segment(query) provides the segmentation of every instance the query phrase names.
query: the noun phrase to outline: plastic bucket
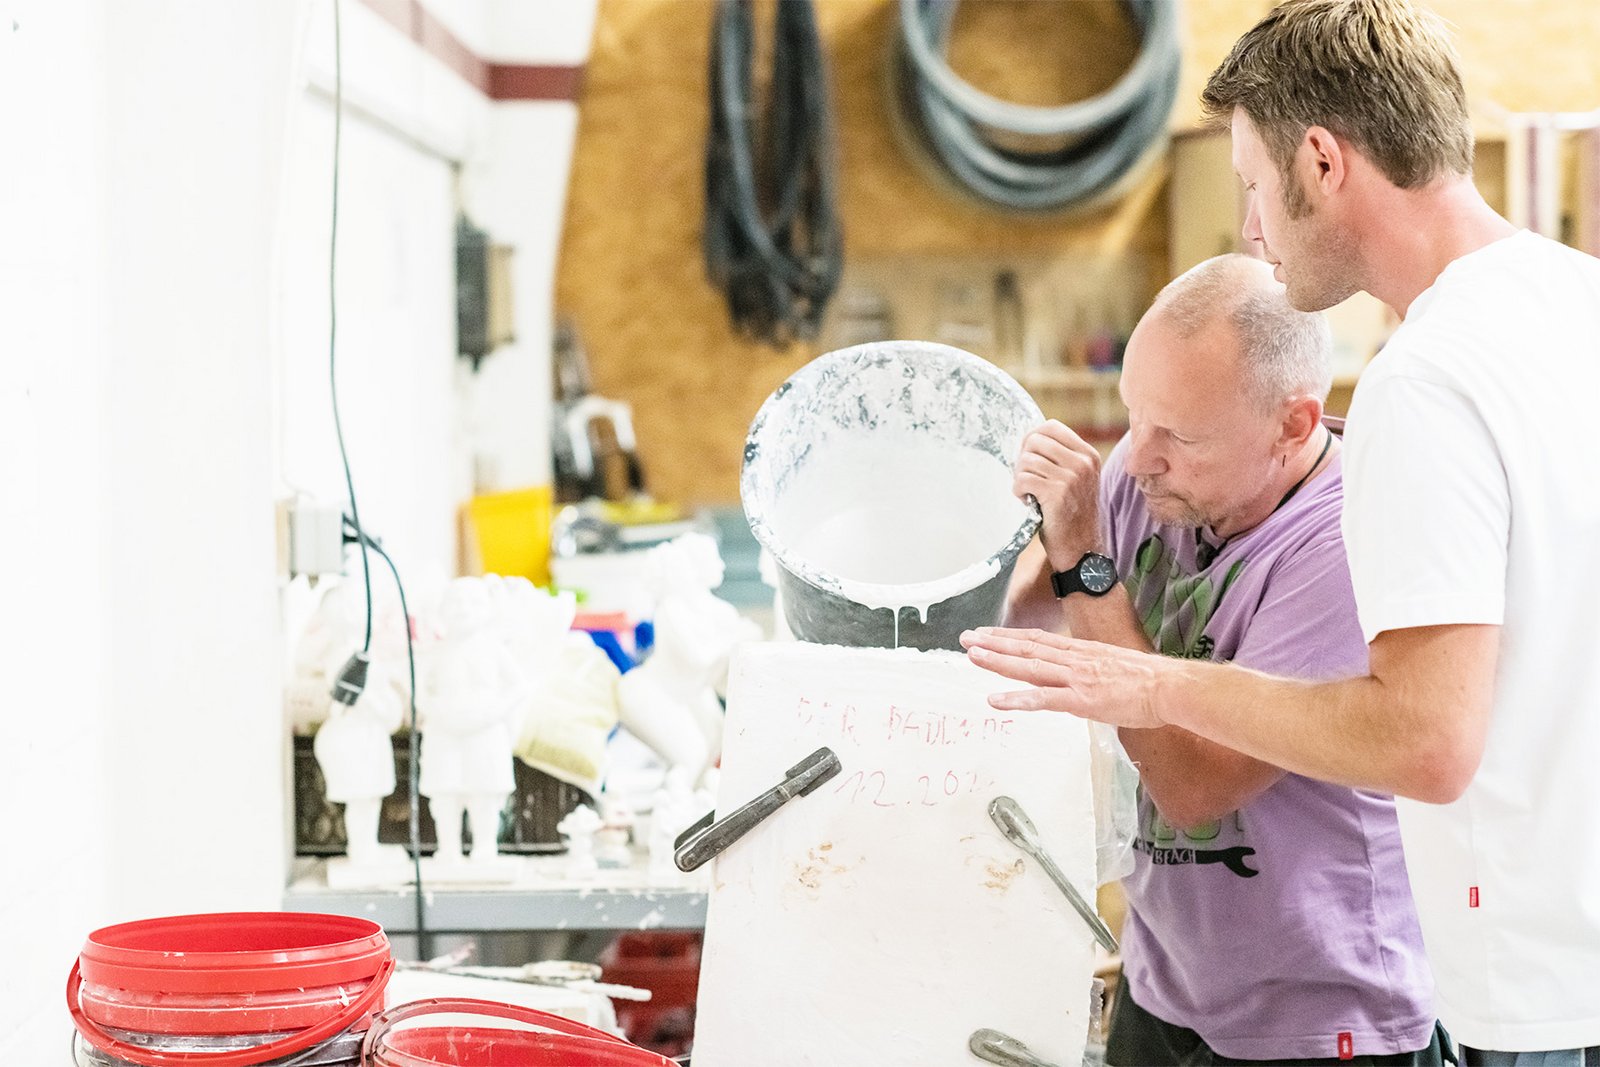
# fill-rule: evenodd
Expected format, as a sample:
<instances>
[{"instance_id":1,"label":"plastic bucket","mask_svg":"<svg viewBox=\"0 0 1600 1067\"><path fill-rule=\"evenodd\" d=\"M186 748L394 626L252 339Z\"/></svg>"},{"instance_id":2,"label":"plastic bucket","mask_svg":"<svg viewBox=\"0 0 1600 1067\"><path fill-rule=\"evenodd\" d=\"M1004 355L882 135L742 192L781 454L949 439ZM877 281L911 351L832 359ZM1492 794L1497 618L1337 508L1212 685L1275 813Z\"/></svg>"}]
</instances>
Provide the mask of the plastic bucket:
<instances>
[{"instance_id":1,"label":"plastic bucket","mask_svg":"<svg viewBox=\"0 0 1600 1067\"><path fill-rule=\"evenodd\" d=\"M359 918L309 913L220 913L157 918L107 927L90 934L67 981L68 1006L80 1036L91 1047L93 1062L161 1067L204 1064L225 1067L268 1064L290 1056L309 1056L296 1063L352 1063L353 1043L340 1037L367 1029L394 967L387 938L378 924Z\"/></svg>"},{"instance_id":2,"label":"plastic bucket","mask_svg":"<svg viewBox=\"0 0 1600 1067\"><path fill-rule=\"evenodd\" d=\"M761 407L748 432L741 477L741 498L753 534L779 565L778 586L788 629L803 641L854 646L958 649L961 630L998 623L1015 561L1039 528L1039 509L1012 496L1013 468L1024 436L1044 420L1035 402L1006 372L966 351L930 342L894 341L855 346L819 357L788 378ZM870 550L858 560L838 550L861 545Z\"/></svg>"},{"instance_id":3,"label":"plastic bucket","mask_svg":"<svg viewBox=\"0 0 1600 1067\"><path fill-rule=\"evenodd\" d=\"M507 1004L463 998L440 998L409 1003L377 1016L363 1043L363 1063L368 1067L679 1067L675 1062L608 1033L546 1012ZM522 1028L462 1024L395 1027L424 1015L476 1016L502 1019L522 1024Z\"/></svg>"},{"instance_id":4,"label":"plastic bucket","mask_svg":"<svg viewBox=\"0 0 1600 1067\"><path fill-rule=\"evenodd\" d=\"M465 510L469 528L468 544L473 556L469 570L481 573L526 577L539 585L548 584L552 512L552 489L548 484L525 489L474 496L467 504Z\"/></svg>"}]
</instances>

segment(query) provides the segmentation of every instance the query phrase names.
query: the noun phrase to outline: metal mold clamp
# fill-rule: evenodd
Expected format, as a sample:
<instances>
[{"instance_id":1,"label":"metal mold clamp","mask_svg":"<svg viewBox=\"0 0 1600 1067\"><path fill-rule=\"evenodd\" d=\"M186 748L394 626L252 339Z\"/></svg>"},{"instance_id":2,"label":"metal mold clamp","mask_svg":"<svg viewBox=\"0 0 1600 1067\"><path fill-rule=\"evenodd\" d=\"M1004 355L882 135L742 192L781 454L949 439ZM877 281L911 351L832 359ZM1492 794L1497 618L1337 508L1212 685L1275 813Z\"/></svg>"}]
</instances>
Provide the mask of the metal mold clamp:
<instances>
[{"instance_id":1,"label":"metal mold clamp","mask_svg":"<svg viewBox=\"0 0 1600 1067\"><path fill-rule=\"evenodd\" d=\"M1021 1041L999 1031L985 1028L974 1032L969 1039L968 1048L973 1055L986 1062L1006 1067L1054 1067L1056 1066L1038 1057Z\"/></svg>"},{"instance_id":2,"label":"metal mold clamp","mask_svg":"<svg viewBox=\"0 0 1600 1067\"><path fill-rule=\"evenodd\" d=\"M989 814L1006 838L1036 861L1067 898L1069 902L1092 931L1098 943L1109 952L1119 952L1119 945L1108 926L1071 883L1040 842L1035 827L1017 802L1008 796L998 796L989 804Z\"/></svg>"},{"instance_id":3,"label":"metal mold clamp","mask_svg":"<svg viewBox=\"0 0 1600 1067\"><path fill-rule=\"evenodd\" d=\"M715 812L709 812L680 835L675 842L674 862L684 872L693 871L721 853L792 799L807 795L839 773L841 766L837 756L830 748L822 747L788 770L783 781L735 810L723 820L715 821Z\"/></svg>"}]
</instances>

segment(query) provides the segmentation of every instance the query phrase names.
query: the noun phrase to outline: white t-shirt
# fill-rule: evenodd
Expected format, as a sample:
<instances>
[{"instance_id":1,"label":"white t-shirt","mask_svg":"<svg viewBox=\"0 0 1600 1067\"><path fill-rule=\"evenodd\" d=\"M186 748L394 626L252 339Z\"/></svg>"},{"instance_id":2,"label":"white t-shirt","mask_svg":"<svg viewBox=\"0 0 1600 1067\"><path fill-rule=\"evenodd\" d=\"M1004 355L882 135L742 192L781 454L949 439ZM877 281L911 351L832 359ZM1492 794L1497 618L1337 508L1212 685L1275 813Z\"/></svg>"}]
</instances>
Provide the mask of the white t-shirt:
<instances>
[{"instance_id":1,"label":"white t-shirt","mask_svg":"<svg viewBox=\"0 0 1600 1067\"><path fill-rule=\"evenodd\" d=\"M1399 803L1401 829L1424 938L1436 975L1438 1015L1458 1040L1474 1048L1525 1051L1600 1045L1600 428L1600 261L1523 231L1454 261L1410 307L1405 321L1362 376L1352 404L1346 436L1344 532L1363 632L1368 640L1386 630L1438 624L1499 624L1502 628L1493 711L1482 764L1464 796L1452 804Z\"/></svg>"}]
</instances>

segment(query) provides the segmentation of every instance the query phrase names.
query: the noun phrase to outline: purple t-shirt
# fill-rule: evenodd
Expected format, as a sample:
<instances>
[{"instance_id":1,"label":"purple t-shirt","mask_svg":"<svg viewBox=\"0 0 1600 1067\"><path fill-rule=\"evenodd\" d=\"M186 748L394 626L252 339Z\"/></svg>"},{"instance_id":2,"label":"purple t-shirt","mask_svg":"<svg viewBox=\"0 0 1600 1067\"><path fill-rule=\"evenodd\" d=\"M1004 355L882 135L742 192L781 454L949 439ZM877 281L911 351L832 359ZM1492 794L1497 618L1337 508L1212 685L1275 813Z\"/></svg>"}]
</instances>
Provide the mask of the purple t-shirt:
<instances>
[{"instance_id":1,"label":"purple t-shirt","mask_svg":"<svg viewBox=\"0 0 1600 1067\"><path fill-rule=\"evenodd\" d=\"M1123 939L1124 973L1136 1003L1159 1018L1195 1031L1218 1053L1231 1058L1286 1059L1398 1054L1426 1047L1433 1027L1432 983L1413 906L1392 798L1287 775L1236 813L1184 832L1168 826L1142 791L1135 871L1124 881L1130 908ZM1229 539L1208 567L1198 568L1194 530L1156 524L1123 464L1125 440L1106 462L1101 481L1102 518L1120 575L1148 637L1164 654L1236 663L1279 676L1323 680L1362 675L1368 664L1340 531L1342 473L1338 458L1259 526Z\"/></svg>"}]
</instances>

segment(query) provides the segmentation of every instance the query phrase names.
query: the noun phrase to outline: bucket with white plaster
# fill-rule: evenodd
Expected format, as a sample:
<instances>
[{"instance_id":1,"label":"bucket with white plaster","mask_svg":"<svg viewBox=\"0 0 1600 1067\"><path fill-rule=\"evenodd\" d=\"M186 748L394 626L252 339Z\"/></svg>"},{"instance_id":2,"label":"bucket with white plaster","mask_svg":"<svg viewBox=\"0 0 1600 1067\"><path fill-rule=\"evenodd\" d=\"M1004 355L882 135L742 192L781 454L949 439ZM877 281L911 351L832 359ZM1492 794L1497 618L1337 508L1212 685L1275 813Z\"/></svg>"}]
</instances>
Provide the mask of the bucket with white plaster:
<instances>
[{"instance_id":1,"label":"bucket with white plaster","mask_svg":"<svg viewBox=\"0 0 1600 1067\"><path fill-rule=\"evenodd\" d=\"M968 352L931 342L894 341L856 346L824 355L803 367L771 395L755 417L747 439L741 481L742 502L754 536L779 564L779 589L785 620L796 637L809 642L854 646L958 649L961 630L998 623L1015 560L1039 528L1039 510L1012 494L1013 466L1024 436L1044 419L1031 397L1004 371Z\"/></svg>"}]
</instances>

